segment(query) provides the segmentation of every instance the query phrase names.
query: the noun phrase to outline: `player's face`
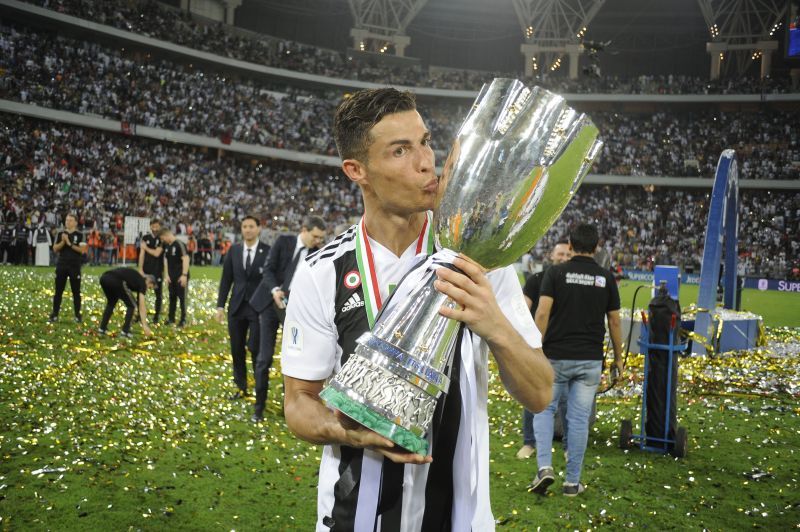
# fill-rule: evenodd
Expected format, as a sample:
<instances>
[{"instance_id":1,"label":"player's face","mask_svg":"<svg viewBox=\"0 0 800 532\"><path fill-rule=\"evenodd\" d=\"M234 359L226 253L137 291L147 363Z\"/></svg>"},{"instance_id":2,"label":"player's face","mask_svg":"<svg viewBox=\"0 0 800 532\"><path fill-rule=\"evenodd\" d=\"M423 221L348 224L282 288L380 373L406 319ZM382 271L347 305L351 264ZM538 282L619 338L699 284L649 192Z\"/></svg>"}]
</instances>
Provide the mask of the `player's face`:
<instances>
[{"instance_id":1,"label":"player's face","mask_svg":"<svg viewBox=\"0 0 800 532\"><path fill-rule=\"evenodd\" d=\"M553 264L560 264L567 261L571 258L572 254L568 244L562 244L564 243L556 245L551 253L550 257Z\"/></svg>"},{"instance_id":2,"label":"player's face","mask_svg":"<svg viewBox=\"0 0 800 532\"><path fill-rule=\"evenodd\" d=\"M247 241L251 241L255 240L258 236L260 231L260 227L251 219L247 219L242 222L241 226L241 230L243 238Z\"/></svg>"},{"instance_id":3,"label":"player's face","mask_svg":"<svg viewBox=\"0 0 800 532\"><path fill-rule=\"evenodd\" d=\"M371 129L370 136L372 141L365 166L365 176L361 183L365 188L365 193L372 193L386 211L399 214L407 214L434 209L438 188L438 180L435 174L435 157L430 144L430 134L418 112L413 110L387 115Z\"/></svg>"},{"instance_id":4,"label":"player's face","mask_svg":"<svg viewBox=\"0 0 800 532\"><path fill-rule=\"evenodd\" d=\"M155 223L150 225L151 231L152 234L155 235L160 231L161 227L159 223Z\"/></svg>"},{"instance_id":5,"label":"player's face","mask_svg":"<svg viewBox=\"0 0 800 532\"><path fill-rule=\"evenodd\" d=\"M74 231L76 229L77 225L77 221L75 217L70 215L65 218L65 228L70 232Z\"/></svg>"}]
</instances>

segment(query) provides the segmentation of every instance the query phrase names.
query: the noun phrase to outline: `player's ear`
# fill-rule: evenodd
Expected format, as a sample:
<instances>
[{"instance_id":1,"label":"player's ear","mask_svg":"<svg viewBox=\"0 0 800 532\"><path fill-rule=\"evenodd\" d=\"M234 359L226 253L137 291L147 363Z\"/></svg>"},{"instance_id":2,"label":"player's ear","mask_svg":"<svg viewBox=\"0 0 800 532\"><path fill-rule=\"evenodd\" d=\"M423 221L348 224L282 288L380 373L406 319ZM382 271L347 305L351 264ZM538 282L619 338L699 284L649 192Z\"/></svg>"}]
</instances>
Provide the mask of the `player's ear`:
<instances>
[{"instance_id":1,"label":"player's ear","mask_svg":"<svg viewBox=\"0 0 800 532\"><path fill-rule=\"evenodd\" d=\"M367 174L365 165L360 161L356 159L345 159L342 163L342 169L346 176L353 182L357 184L363 183L366 179Z\"/></svg>"}]
</instances>

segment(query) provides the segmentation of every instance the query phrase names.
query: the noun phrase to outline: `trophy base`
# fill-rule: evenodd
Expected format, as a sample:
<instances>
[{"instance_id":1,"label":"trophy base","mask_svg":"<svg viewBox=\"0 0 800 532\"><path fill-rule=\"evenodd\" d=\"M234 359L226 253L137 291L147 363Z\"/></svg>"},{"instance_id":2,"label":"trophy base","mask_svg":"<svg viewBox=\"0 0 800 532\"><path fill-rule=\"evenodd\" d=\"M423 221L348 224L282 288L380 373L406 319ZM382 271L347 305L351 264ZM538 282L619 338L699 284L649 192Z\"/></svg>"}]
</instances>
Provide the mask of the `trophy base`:
<instances>
[{"instance_id":1,"label":"trophy base","mask_svg":"<svg viewBox=\"0 0 800 532\"><path fill-rule=\"evenodd\" d=\"M428 451L428 441L423 438L392 422L361 403L350 398L342 392L329 385L320 393L320 397L329 406L335 408L365 427L392 441L396 444L414 453L426 455Z\"/></svg>"}]
</instances>

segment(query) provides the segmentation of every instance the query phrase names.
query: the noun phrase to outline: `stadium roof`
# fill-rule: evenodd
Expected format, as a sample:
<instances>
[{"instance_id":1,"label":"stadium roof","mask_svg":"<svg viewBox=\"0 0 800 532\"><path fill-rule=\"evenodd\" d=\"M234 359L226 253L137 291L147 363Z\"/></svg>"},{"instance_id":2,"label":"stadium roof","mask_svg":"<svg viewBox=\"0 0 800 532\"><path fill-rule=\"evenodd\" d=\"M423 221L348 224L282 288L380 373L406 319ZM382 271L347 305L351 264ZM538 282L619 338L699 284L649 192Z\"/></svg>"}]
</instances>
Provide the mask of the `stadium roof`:
<instances>
[{"instance_id":1,"label":"stadium roof","mask_svg":"<svg viewBox=\"0 0 800 532\"><path fill-rule=\"evenodd\" d=\"M601 43L611 42L594 58L603 75L673 74L708 75L710 59L704 47L710 36L697 0L607 0L589 26L584 40ZM406 55L419 58L426 64L483 70L521 71L523 60L519 50L523 37L511 0L429 0L406 30L412 39ZM246 28L342 51L352 45L349 35L353 22L346 0L245 0L236 15L236 22ZM774 68L782 69L782 43L773 58ZM584 55L581 65L586 66L593 60ZM782 33L776 37L782 42Z\"/></svg>"}]
</instances>

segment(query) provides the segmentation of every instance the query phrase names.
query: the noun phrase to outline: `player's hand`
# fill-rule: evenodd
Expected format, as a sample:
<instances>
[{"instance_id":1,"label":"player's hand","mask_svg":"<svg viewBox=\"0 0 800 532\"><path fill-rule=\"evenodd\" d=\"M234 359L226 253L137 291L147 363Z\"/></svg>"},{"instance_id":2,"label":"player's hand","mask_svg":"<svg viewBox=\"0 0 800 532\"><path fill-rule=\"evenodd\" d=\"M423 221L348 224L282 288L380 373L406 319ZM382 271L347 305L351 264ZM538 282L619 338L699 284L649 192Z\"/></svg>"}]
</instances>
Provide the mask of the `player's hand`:
<instances>
[{"instance_id":1,"label":"player's hand","mask_svg":"<svg viewBox=\"0 0 800 532\"><path fill-rule=\"evenodd\" d=\"M377 433L368 429L345 415L339 411L336 411L337 419L345 430L349 446L360 448L366 448L374 450L396 463L424 464L432 462L432 456L425 456L408 451L396 445L391 441Z\"/></svg>"},{"instance_id":2,"label":"player's hand","mask_svg":"<svg viewBox=\"0 0 800 532\"><path fill-rule=\"evenodd\" d=\"M143 268L138 268L138 273L139 271L140 275L144 276L145 274L143 270Z\"/></svg>"},{"instance_id":3,"label":"player's hand","mask_svg":"<svg viewBox=\"0 0 800 532\"><path fill-rule=\"evenodd\" d=\"M149 337L153 334L151 330L147 325L143 325L143 329L144 335Z\"/></svg>"},{"instance_id":4,"label":"player's hand","mask_svg":"<svg viewBox=\"0 0 800 532\"><path fill-rule=\"evenodd\" d=\"M440 268L436 270L437 279L433 285L438 291L450 297L460 308L453 309L443 306L438 312L443 316L463 322L476 334L490 342L494 335L503 334L507 329L507 322L496 300L493 289L482 268L470 260L465 260L462 255L454 260L453 265L464 273L457 272L447 268Z\"/></svg>"},{"instance_id":5,"label":"player's hand","mask_svg":"<svg viewBox=\"0 0 800 532\"><path fill-rule=\"evenodd\" d=\"M180 286L185 288L187 286L188 278L187 276L181 276L178 281L178 282Z\"/></svg>"},{"instance_id":6,"label":"player's hand","mask_svg":"<svg viewBox=\"0 0 800 532\"><path fill-rule=\"evenodd\" d=\"M272 295L276 307L283 310L286 306L283 300L285 296L284 292L281 290L276 290Z\"/></svg>"},{"instance_id":7,"label":"player's hand","mask_svg":"<svg viewBox=\"0 0 800 532\"><path fill-rule=\"evenodd\" d=\"M62 233L62 242L69 245L70 243L69 237L66 233Z\"/></svg>"},{"instance_id":8,"label":"player's hand","mask_svg":"<svg viewBox=\"0 0 800 532\"><path fill-rule=\"evenodd\" d=\"M224 321L224 309L217 309L216 312L215 316L215 320L219 323L223 323Z\"/></svg>"},{"instance_id":9,"label":"player's hand","mask_svg":"<svg viewBox=\"0 0 800 532\"><path fill-rule=\"evenodd\" d=\"M171 279L169 275L166 275L165 278L165 280L168 286L171 282Z\"/></svg>"}]
</instances>

